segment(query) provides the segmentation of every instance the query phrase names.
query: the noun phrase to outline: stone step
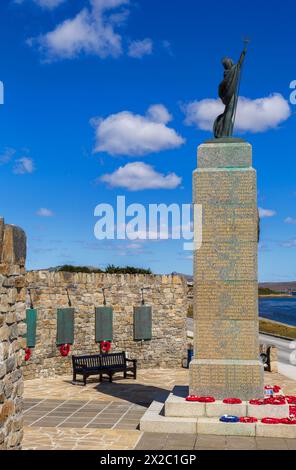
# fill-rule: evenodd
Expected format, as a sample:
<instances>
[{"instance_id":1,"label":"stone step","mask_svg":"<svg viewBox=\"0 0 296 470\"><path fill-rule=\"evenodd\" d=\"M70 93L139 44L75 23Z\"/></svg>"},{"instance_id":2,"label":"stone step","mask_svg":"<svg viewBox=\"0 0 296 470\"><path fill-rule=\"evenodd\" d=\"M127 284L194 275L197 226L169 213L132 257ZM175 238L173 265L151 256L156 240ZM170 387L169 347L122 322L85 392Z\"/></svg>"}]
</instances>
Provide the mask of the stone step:
<instances>
[{"instance_id":1,"label":"stone step","mask_svg":"<svg viewBox=\"0 0 296 470\"><path fill-rule=\"evenodd\" d=\"M276 424L265 424L261 422L251 423L224 423L219 420L219 417L200 416L196 417L179 417L165 416L163 413L165 406L170 411L174 410L173 406L177 406L173 400L170 404L154 401L147 410L140 421L140 430L144 432L157 433L184 434L215 435L232 436L246 436L271 437L296 438L296 425ZM270 405L256 406L259 409L268 407ZM186 403L183 397L182 402ZM172 400L169 396L168 401ZM190 407L186 408L186 412ZM201 407L198 412L203 409Z\"/></svg>"},{"instance_id":2,"label":"stone step","mask_svg":"<svg viewBox=\"0 0 296 470\"><path fill-rule=\"evenodd\" d=\"M204 403L192 402L185 401L185 397L176 395L171 393L167 399L165 403L165 417L191 417L195 418L206 415L206 406Z\"/></svg>"},{"instance_id":3,"label":"stone step","mask_svg":"<svg viewBox=\"0 0 296 470\"><path fill-rule=\"evenodd\" d=\"M140 421L140 430L144 432L172 433L179 434L196 434L197 430L197 418L181 417L183 418L176 417L172 417L164 416L162 412L164 408L164 403L154 401L150 406L142 417Z\"/></svg>"},{"instance_id":4,"label":"stone step","mask_svg":"<svg viewBox=\"0 0 296 470\"><path fill-rule=\"evenodd\" d=\"M235 436L245 436L254 437L256 434L256 423L228 423L220 422L219 418L211 417L213 418L206 417L198 418L197 429L198 434L214 435Z\"/></svg>"},{"instance_id":5,"label":"stone step","mask_svg":"<svg viewBox=\"0 0 296 470\"><path fill-rule=\"evenodd\" d=\"M288 404L280 405L253 405L249 403L248 402L247 411L247 416L251 416L256 418L260 420L265 417L276 418L285 418L289 417L289 406Z\"/></svg>"}]
</instances>

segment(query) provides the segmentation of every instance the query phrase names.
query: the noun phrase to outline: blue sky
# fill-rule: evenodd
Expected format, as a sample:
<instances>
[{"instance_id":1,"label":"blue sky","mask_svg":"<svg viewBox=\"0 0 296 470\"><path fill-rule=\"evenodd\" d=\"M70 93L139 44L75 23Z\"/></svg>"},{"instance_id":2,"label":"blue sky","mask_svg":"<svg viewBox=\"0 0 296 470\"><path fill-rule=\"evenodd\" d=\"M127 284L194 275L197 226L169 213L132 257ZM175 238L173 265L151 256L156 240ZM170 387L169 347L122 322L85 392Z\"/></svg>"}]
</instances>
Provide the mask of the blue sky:
<instances>
[{"instance_id":1,"label":"blue sky","mask_svg":"<svg viewBox=\"0 0 296 470\"><path fill-rule=\"evenodd\" d=\"M261 282L296 280L296 259L295 106L289 103L290 82L296 79L295 54L295 3L285 1L257 2L256 8L230 1L201 2L185 0L2 0L0 8L1 70L0 77L5 87L5 104L0 106L1 140L0 144L1 212L7 222L22 226L28 234L28 269L41 268L67 263L104 266L109 263L149 267L155 272L193 272L190 254L182 251L182 241L120 242L100 242L94 238L94 207L100 203L115 203L117 195L125 195L128 203L191 203L192 172L196 166L196 147L211 136L210 127L213 116L220 109L216 91L223 72L220 60L225 54L237 59L241 51L243 34L252 38L243 76L237 134L241 135L253 145L254 165L258 172L258 200L262 215L259 272ZM124 129L130 129L126 139Z\"/></svg>"}]
</instances>

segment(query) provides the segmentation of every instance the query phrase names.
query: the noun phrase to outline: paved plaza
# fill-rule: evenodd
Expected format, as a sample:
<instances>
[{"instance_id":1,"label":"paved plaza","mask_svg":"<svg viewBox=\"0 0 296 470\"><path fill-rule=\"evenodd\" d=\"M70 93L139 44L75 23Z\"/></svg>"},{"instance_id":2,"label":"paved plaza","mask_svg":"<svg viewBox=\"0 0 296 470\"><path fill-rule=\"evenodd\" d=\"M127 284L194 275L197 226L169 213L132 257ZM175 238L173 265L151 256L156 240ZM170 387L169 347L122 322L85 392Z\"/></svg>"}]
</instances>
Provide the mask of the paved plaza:
<instances>
[{"instance_id":1,"label":"paved plaza","mask_svg":"<svg viewBox=\"0 0 296 470\"><path fill-rule=\"evenodd\" d=\"M143 433L138 429L140 419L152 401L156 399L164 401L172 388L176 385L188 385L188 371L184 369L172 370L144 370L139 371L137 380L121 378L119 374L111 385L108 381L100 383L94 379L90 380L86 387L82 385L71 385L71 377L65 376L30 380L25 382L25 431L22 449L47 450L60 450L64 449L79 450L89 449L98 450L129 450L133 449L144 450L194 450L274 449L296 449L296 439L282 439L212 436L183 435L175 434ZM266 373L264 383L281 385L286 394L296 395L296 382L280 375Z\"/></svg>"}]
</instances>

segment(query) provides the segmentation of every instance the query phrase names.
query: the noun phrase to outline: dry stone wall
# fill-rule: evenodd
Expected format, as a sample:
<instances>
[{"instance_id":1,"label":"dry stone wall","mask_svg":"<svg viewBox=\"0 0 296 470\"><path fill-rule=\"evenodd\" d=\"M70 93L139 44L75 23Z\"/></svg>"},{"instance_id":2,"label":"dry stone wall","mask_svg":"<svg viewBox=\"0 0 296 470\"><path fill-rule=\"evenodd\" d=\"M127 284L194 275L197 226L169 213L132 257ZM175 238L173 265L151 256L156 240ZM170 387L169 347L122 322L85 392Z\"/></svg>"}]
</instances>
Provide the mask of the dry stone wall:
<instances>
[{"instance_id":1,"label":"dry stone wall","mask_svg":"<svg viewBox=\"0 0 296 470\"><path fill-rule=\"evenodd\" d=\"M0 450L15 450L20 449L23 433L23 402L22 398L23 390L23 379L21 367L23 360L24 335L27 327L24 322L25 314L25 301L26 297L25 278L26 238L24 232L18 227L4 224L4 219L0 219L0 343Z\"/></svg>"},{"instance_id":2,"label":"dry stone wall","mask_svg":"<svg viewBox=\"0 0 296 470\"><path fill-rule=\"evenodd\" d=\"M99 348L95 341L95 307L103 306L103 294L102 289L106 288L105 294L108 306L113 307L113 336L112 351L126 351L130 358L137 358L139 367L146 368L156 367L165 368L176 368L181 367L182 358L186 357L186 325L187 303L187 287L185 279L179 276L127 275L73 273L41 271L28 272L26 278L27 286L30 290L34 308L37 309L37 324L36 345L32 352L31 359L24 365L24 377L29 378L66 374L71 373L71 354L90 354L98 353ZM68 308L67 288L74 311L74 343L71 347L71 353L68 357L62 357L56 343L57 317L57 308ZM146 304L152 307L152 339L148 341L134 341L133 334L133 308L141 304L141 287L145 287L144 295Z\"/></svg>"}]
</instances>

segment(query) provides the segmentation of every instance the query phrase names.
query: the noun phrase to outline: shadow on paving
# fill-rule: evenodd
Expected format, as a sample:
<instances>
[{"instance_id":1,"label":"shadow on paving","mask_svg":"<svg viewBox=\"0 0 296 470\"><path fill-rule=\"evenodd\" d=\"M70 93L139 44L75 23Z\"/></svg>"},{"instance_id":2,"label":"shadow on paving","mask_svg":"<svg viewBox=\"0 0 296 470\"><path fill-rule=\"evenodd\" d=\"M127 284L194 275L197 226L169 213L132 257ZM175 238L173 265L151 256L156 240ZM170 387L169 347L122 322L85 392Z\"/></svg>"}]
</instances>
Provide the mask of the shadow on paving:
<instances>
[{"instance_id":1,"label":"shadow on paving","mask_svg":"<svg viewBox=\"0 0 296 470\"><path fill-rule=\"evenodd\" d=\"M148 407L155 400L164 402L171 391L158 387L148 385L129 383L120 383L120 379L115 378L114 382L110 383L108 381L96 383L89 381L87 384L93 386L93 391L106 395L109 401L113 399L118 399L125 400L131 403ZM79 384L73 385L73 387L84 386ZM71 383L71 381L67 380L64 382Z\"/></svg>"}]
</instances>

